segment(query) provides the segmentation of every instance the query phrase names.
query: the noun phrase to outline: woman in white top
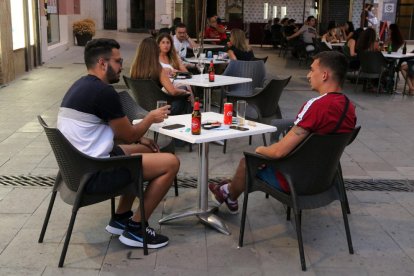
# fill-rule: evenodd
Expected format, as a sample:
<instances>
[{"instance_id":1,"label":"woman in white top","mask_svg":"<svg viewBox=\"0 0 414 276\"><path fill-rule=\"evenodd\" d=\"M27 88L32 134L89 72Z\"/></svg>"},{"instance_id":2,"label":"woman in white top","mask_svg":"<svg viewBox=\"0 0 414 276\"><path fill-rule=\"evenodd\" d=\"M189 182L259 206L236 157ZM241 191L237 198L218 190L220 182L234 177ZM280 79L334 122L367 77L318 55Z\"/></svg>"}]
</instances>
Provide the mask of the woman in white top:
<instances>
[{"instance_id":1,"label":"woman in white top","mask_svg":"<svg viewBox=\"0 0 414 276\"><path fill-rule=\"evenodd\" d=\"M187 68L182 62L175 49L171 35L165 33L161 33L157 38L157 43L159 47L159 59L160 63L164 70L168 75L170 77L174 77L177 72L188 72ZM193 99L194 99L192 91L191 86L180 84L180 81L175 81L174 86L191 92L190 99L193 105Z\"/></svg>"}]
</instances>

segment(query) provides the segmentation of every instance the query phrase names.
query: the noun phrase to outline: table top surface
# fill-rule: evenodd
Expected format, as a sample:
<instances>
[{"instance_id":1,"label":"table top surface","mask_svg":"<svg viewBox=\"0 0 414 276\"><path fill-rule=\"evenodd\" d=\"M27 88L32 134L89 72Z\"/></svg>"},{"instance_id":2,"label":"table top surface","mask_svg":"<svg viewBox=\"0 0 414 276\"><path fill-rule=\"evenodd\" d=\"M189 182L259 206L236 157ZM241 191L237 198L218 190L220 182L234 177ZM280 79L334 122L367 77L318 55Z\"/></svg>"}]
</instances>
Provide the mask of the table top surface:
<instances>
[{"instance_id":1,"label":"table top surface","mask_svg":"<svg viewBox=\"0 0 414 276\"><path fill-rule=\"evenodd\" d=\"M216 141L225 139L229 139L243 137L277 131L276 127L264 124L253 122L253 125L246 123L243 127L249 130L243 131L223 127L207 130L201 129L201 135L191 135L191 114L182 115L170 116L161 123L151 125L150 130L191 143L203 143ZM209 122L213 122L217 121L222 123L224 118L222 114L211 112L202 113L202 124ZM183 127L171 130L161 128L165 125L179 124L184 125ZM141 119L132 121L135 124L139 123Z\"/></svg>"},{"instance_id":2,"label":"table top surface","mask_svg":"<svg viewBox=\"0 0 414 276\"><path fill-rule=\"evenodd\" d=\"M204 74L200 75L193 75L192 78L188 79L181 79L178 81L182 84L201 87L208 88L222 86L237 84L243 83L252 82L252 79L250 78L235 77L229 76L219 75L215 75L215 81L213 82L209 82L208 78L208 74Z\"/></svg>"},{"instance_id":3,"label":"table top surface","mask_svg":"<svg viewBox=\"0 0 414 276\"><path fill-rule=\"evenodd\" d=\"M205 58L201 59L193 57L194 58L185 58L185 61L196 64L197 63L201 60L203 63L208 64L211 62L212 59L213 63L214 64L225 64L229 63L230 60L228 59L221 59Z\"/></svg>"},{"instance_id":4,"label":"table top surface","mask_svg":"<svg viewBox=\"0 0 414 276\"><path fill-rule=\"evenodd\" d=\"M414 53L409 53L403 54L399 52L393 52L389 54L387 52L383 51L382 54L385 56L383 57L390 58L400 59L409 58L414 58Z\"/></svg>"}]
</instances>

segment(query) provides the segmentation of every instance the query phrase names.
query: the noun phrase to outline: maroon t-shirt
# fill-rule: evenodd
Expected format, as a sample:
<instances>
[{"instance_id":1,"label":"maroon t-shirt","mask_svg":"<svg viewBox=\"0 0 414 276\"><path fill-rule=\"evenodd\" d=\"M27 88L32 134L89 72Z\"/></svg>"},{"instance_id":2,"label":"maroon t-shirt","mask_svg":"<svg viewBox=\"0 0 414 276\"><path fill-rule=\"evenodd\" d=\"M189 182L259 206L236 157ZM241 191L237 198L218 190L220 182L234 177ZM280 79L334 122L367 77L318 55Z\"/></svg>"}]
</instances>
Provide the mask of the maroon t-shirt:
<instances>
[{"instance_id":1,"label":"maroon t-shirt","mask_svg":"<svg viewBox=\"0 0 414 276\"><path fill-rule=\"evenodd\" d=\"M312 133L323 134L328 134L333 132L341 117L346 104L346 99L344 95L340 93L332 92L334 93L327 93L315 98L309 100L303 105L295 120L294 124ZM351 132L355 128L356 122L355 107L352 102L349 102L349 106L344 119L342 123L336 132L339 133Z\"/></svg>"},{"instance_id":2,"label":"maroon t-shirt","mask_svg":"<svg viewBox=\"0 0 414 276\"><path fill-rule=\"evenodd\" d=\"M334 93L327 93L315 98L312 98L303 105L295 120L294 124L312 133L323 134L329 134L334 131L344 111L346 104L346 99L344 95L340 93L332 92ZM288 193L290 192L289 186L284 176L278 171L273 168L269 168L269 171L265 171L258 173L258 177L267 182L278 189ZM355 107L352 102L349 102L349 106L343 121L335 133L344 133L353 131L355 127L356 123Z\"/></svg>"}]
</instances>

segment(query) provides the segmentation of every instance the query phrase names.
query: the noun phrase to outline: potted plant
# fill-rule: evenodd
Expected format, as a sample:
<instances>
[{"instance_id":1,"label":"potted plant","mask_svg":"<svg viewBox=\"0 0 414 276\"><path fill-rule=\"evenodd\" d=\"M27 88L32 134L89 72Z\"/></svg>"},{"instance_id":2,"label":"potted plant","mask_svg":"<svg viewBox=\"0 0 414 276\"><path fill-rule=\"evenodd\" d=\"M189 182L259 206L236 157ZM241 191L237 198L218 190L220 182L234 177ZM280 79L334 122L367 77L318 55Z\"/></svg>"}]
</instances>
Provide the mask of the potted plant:
<instances>
[{"instance_id":1,"label":"potted plant","mask_svg":"<svg viewBox=\"0 0 414 276\"><path fill-rule=\"evenodd\" d=\"M75 21L73 24L73 32L76 38L78 47L79 46L85 46L88 41L90 41L95 34L95 22L91 19L82 19L84 20Z\"/></svg>"}]
</instances>

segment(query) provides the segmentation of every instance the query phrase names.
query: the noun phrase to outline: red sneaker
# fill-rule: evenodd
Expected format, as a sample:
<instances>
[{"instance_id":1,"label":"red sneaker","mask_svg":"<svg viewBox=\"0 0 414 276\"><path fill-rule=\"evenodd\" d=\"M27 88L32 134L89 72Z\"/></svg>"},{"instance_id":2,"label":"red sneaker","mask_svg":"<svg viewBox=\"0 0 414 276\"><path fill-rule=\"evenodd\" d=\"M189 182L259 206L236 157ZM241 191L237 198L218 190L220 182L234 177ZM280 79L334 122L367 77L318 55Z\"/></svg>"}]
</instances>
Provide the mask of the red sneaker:
<instances>
[{"instance_id":1,"label":"red sneaker","mask_svg":"<svg viewBox=\"0 0 414 276\"><path fill-rule=\"evenodd\" d=\"M209 190L211 191L212 195L212 200L218 204L219 205L220 205L224 202L229 210L230 214L237 214L238 212L238 202L237 200L233 201L230 202L229 195L220 187L230 182L224 181L218 184L214 183L209 183Z\"/></svg>"}]
</instances>

